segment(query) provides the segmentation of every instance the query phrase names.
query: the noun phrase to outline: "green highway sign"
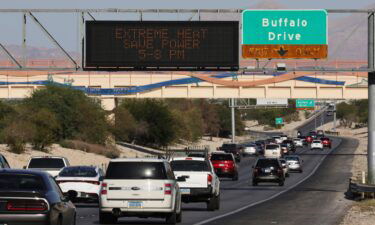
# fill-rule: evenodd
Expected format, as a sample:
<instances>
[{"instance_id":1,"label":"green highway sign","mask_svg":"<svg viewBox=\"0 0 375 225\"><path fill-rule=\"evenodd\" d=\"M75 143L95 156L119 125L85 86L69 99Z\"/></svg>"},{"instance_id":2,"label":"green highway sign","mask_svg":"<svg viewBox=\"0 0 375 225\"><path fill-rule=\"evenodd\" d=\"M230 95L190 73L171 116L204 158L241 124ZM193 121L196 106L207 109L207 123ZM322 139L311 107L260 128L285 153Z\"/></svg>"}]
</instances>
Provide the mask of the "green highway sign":
<instances>
[{"instance_id":1,"label":"green highway sign","mask_svg":"<svg viewBox=\"0 0 375 225\"><path fill-rule=\"evenodd\" d=\"M283 124L283 118L275 118L275 124L278 125Z\"/></svg>"},{"instance_id":2,"label":"green highway sign","mask_svg":"<svg viewBox=\"0 0 375 225\"><path fill-rule=\"evenodd\" d=\"M272 45L328 45L327 18L327 10L244 10L242 14L242 45L265 45L267 44Z\"/></svg>"},{"instance_id":3,"label":"green highway sign","mask_svg":"<svg viewBox=\"0 0 375 225\"><path fill-rule=\"evenodd\" d=\"M309 99L297 99L296 102L296 108L299 109L314 109L315 107L315 100Z\"/></svg>"}]
</instances>

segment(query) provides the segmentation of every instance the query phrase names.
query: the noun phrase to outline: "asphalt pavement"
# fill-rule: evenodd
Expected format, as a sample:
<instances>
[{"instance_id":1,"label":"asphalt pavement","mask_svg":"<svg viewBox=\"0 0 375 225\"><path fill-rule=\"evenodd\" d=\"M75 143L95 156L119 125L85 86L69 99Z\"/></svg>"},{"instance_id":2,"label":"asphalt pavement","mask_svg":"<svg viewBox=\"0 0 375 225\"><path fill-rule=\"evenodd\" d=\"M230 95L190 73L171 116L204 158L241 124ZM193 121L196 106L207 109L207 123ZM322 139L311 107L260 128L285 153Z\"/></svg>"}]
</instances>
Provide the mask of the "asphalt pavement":
<instances>
[{"instance_id":1,"label":"asphalt pavement","mask_svg":"<svg viewBox=\"0 0 375 225\"><path fill-rule=\"evenodd\" d=\"M255 220L254 224L273 224L273 220L269 221L270 218L274 218L273 214L283 217L286 213L283 206L278 206L283 203L292 207L294 206L293 202L286 199L280 200L281 197L288 196L291 198L290 193L295 192L300 187L309 188L304 186L308 182L317 182L314 173L318 171L323 174L326 171L318 168L322 163L327 164L328 160L322 161L333 151L341 151L342 148L347 149L349 145L355 143L346 141L342 143L340 138L333 138L333 147L331 150L317 151L311 151L307 148L299 148L296 153L300 155L304 161L304 169L303 173L292 173L290 177L286 179L285 185L281 188L276 184L261 184L255 187L251 186L251 167L254 163L257 157L251 157L243 158L240 164L238 181L232 181L229 179L222 179L221 184L221 206L220 210L212 212L206 211L206 204L202 203L197 203L183 204L183 220L182 224L205 224L209 223L216 224L252 224ZM77 204L77 224L82 225L99 224L98 217L98 209L97 205ZM163 224L165 220L154 218L140 219L136 218L121 218L118 224ZM341 179L330 179L328 174L326 179L332 181L331 185L327 190L333 190L335 194L338 188L331 188L333 186L345 183L343 180L346 176ZM315 120L313 120L301 128L303 134L315 128ZM254 215L254 210L267 204L269 206L255 213L259 219L254 220L247 215ZM304 196L313 193L313 191L300 191L297 196ZM331 121L333 117L327 117L323 113L325 123ZM314 206L319 208L320 202L315 202ZM319 116L316 121L323 121ZM325 190L321 186L320 190ZM328 191L323 193L332 193ZM321 223L312 223L316 225ZM338 165L334 163L332 166ZM299 209L296 207L294 211Z\"/></svg>"}]
</instances>

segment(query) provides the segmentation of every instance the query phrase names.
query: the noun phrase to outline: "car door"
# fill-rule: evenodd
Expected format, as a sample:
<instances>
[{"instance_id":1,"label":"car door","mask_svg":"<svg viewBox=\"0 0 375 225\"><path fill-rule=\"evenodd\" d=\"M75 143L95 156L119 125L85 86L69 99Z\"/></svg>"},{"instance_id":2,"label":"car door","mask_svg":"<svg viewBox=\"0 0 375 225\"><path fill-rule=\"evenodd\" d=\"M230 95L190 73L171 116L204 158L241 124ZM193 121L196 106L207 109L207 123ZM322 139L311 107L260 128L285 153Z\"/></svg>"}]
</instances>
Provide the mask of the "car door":
<instances>
[{"instance_id":1,"label":"car door","mask_svg":"<svg viewBox=\"0 0 375 225\"><path fill-rule=\"evenodd\" d=\"M56 203L55 208L58 212L58 213L62 215L62 224L60 225L70 225L74 224L76 211L75 207L71 201L63 195L63 194L60 188L54 179L50 176L49 178L54 192L56 192L60 200L60 201Z\"/></svg>"}]
</instances>

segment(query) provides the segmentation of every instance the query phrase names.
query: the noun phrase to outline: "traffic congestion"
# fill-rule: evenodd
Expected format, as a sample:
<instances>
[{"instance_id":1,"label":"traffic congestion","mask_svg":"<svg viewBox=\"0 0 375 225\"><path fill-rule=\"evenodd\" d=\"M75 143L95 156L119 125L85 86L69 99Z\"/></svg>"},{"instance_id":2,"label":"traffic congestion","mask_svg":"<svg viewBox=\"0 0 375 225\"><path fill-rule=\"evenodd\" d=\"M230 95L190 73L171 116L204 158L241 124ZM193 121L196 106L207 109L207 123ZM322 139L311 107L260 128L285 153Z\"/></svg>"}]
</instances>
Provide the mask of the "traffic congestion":
<instances>
[{"instance_id":1,"label":"traffic congestion","mask_svg":"<svg viewBox=\"0 0 375 225\"><path fill-rule=\"evenodd\" d=\"M67 158L54 156L42 157L32 157L23 170L17 169L11 169L5 157L0 155L0 223L9 225L18 224L76 224L77 212L76 205L81 203L90 204L98 210L100 224L115 224L123 217L156 218L163 218L166 224L175 224L183 221L184 206L193 203L203 203L207 206L201 210L214 211L221 211L221 199L225 193L221 187L221 182L239 182L240 177L239 168L244 166L250 178L244 186L263 188L284 186L285 182L292 177L303 173L305 161L303 153L316 151L323 152L332 147L332 140L326 136L322 130L308 132L304 137L300 131L296 137L284 135L275 135L270 138L250 141L242 143L226 143L211 153L207 149L179 151L173 152L166 157L136 158L122 158L112 159L106 168L101 168L97 166L71 166ZM252 164L244 160L248 158L253 158Z\"/></svg>"}]
</instances>

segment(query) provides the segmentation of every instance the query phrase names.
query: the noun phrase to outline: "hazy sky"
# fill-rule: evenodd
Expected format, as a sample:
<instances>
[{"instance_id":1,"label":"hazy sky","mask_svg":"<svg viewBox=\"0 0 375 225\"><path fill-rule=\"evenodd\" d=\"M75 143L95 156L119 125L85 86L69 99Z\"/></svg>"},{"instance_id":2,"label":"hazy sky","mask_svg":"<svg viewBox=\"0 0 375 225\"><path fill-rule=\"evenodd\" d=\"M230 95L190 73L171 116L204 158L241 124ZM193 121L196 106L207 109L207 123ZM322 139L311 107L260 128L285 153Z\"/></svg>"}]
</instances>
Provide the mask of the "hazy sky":
<instances>
[{"instance_id":1,"label":"hazy sky","mask_svg":"<svg viewBox=\"0 0 375 225\"><path fill-rule=\"evenodd\" d=\"M192 9L203 8L240 8L245 9L260 3L267 4L279 4L286 8L308 9L349 8L363 8L367 7L371 4L375 8L375 0L188 0L93 0L1 0L0 8L135 8L139 9L154 8L172 8L176 9L181 8L188 8ZM40 21L56 38L62 45L69 50L78 51L78 14L35 14ZM0 15L0 43L7 45L12 44L21 44L22 16L20 13L5 13ZM54 47L35 24L28 18L27 31L27 43L31 46ZM121 15L111 14L112 17L106 17L109 15L98 14L93 15L98 19L117 19L126 20L128 15ZM174 15L177 18L166 18L173 20L178 18ZM136 18L137 14L132 16Z\"/></svg>"}]
</instances>

